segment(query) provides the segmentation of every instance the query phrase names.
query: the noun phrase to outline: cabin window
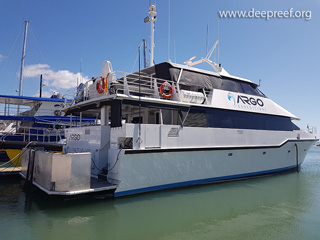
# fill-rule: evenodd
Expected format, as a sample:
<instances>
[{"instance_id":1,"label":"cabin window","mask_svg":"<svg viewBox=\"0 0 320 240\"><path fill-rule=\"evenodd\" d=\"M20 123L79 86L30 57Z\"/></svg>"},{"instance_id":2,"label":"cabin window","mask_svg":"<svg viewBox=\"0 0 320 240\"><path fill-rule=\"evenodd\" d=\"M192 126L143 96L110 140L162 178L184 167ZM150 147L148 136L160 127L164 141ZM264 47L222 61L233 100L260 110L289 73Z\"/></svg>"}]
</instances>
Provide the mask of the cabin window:
<instances>
[{"instance_id":1,"label":"cabin window","mask_svg":"<svg viewBox=\"0 0 320 240\"><path fill-rule=\"evenodd\" d=\"M219 89L227 91L236 92L259 96L266 97L257 87L256 85L248 82L244 82L238 81L233 79L223 78L221 86Z\"/></svg>"},{"instance_id":2,"label":"cabin window","mask_svg":"<svg viewBox=\"0 0 320 240\"><path fill-rule=\"evenodd\" d=\"M260 91L261 90L257 87L255 88L258 93L258 95L262 97L266 97L266 95Z\"/></svg>"},{"instance_id":3,"label":"cabin window","mask_svg":"<svg viewBox=\"0 0 320 240\"><path fill-rule=\"evenodd\" d=\"M233 111L217 109L208 109L207 111L208 127L226 128L247 129L266 130L287 131L291 131L295 129L294 125L289 117L285 117L272 115L261 114L245 112L237 111Z\"/></svg>"},{"instance_id":4,"label":"cabin window","mask_svg":"<svg viewBox=\"0 0 320 240\"><path fill-rule=\"evenodd\" d=\"M261 96L265 97L263 93L260 91L259 91L257 87L249 83L242 82L240 83L243 91L243 93L253 95Z\"/></svg>"},{"instance_id":5,"label":"cabin window","mask_svg":"<svg viewBox=\"0 0 320 240\"><path fill-rule=\"evenodd\" d=\"M137 124L138 123L143 123L143 117L142 116L140 117L133 117L131 123Z\"/></svg>"},{"instance_id":6,"label":"cabin window","mask_svg":"<svg viewBox=\"0 0 320 240\"><path fill-rule=\"evenodd\" d=\"M241 88L238 81L236 81L229 79L223 79L221 87L221 90L223 90L235 92L240 92Z\"/></svg>"},{"instance_id":7,"label":"cabin window","mask_svg":"<svg viewBox=\"0 0 320 240\"><path fill-rule=\"evenodd\" d=\"M207 112L203 111L190 110L189 113L186 114L186 118L183 123L183 126L190 127L208 127L206 113ZM183 115L185 115L184 113Z\"/></svg>"},{"instance_id":8,"label":"cabin window","mask_svg":"<svg viewBox=\"0 0 320 240\"><path fill-rule=\"evenodd\" d=\"M168 125L178 125L180 124L179 113L178 115L178 110L164 109L162 109L162 112L163 124Z\"/></svg>"},{"instance_id":9,"label":"cabin window","mask_svg":"<svg viewBox=\"0 0 320 240\"><path fill-rule=\"evenodd\" d=\"M146 107L140 107L140 112L139 110L139 106L133 105L123 104L122 111L122 121L126 123L132 123L136 124L139 123L139 118L142 124L159 124L160 122L160 110L156 108Z\"/></svg>"},{"instance_id":10,"label":"cabin window","mask_svg":"<svg viewBox=\"0 0 320 240\"><path fill-rule=\"evenodd\" d=\"M191 108L190 110L184 109L185 110L166 109L154 107L141 107L139 112L139 106L127 104L122 104L122 123L130 123L137 124L140 122L143 124L161 124L161 117L162 119L162 123L166 125L182 125L186 127L219 128L242 129L268 130L279 131L291 131L300 129L292 123L290 118L286 117L271 115L254 113L248 112L206 108ZM111 113L111 119L113 114Z\"/></svg>"}]
</instances>

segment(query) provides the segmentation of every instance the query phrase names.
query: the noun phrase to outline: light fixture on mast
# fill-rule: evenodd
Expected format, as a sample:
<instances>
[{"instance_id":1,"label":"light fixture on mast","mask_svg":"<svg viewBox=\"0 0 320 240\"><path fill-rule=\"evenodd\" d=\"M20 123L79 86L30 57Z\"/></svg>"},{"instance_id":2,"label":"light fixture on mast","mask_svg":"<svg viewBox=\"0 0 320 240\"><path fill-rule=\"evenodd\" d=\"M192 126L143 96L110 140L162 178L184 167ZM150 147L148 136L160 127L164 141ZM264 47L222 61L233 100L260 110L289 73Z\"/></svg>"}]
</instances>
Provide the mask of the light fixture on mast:
<instances>
[{"instance_id":1,"label":"light fixture on mast","mask_svg":"<svg viewBox=\"0 0 320 240\"><path fill-rule=\"evenodd\" d=\"M154 23L156 20L156 7L155 5L151 5L149 8L149 13L148 11L149 16L147 16L144 20L145 23L151 23L151 39L150 60L150 66L152 66L154 65L153 61L154 57Z\"/></svg>"}]
</instances>

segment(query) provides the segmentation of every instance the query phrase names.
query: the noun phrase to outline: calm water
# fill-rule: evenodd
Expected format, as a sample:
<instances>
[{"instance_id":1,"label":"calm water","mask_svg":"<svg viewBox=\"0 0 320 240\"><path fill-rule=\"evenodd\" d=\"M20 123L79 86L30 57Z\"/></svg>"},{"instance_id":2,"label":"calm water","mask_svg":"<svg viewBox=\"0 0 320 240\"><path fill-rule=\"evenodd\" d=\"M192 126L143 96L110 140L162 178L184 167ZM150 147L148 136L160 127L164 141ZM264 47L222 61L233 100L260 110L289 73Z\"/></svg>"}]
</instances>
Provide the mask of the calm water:
<instances>
[{"instance_id":1,"label":"calm water","mask_svg":"<svg viewBox=\"0 0 320 240\"><path fill-rule=\"evenodd\" d=\"M179 239L277 239L320 239L320 148L313 147L308 154L299 174L294 172L286 174L249 180L166 191L113 200L97 200L89 199L61 201L54 201L40 193L26 194L23 189L19 180L1 180L0 187L0 239L62 239L162 239L166 240Z\"/></svg>"}]
</instances>

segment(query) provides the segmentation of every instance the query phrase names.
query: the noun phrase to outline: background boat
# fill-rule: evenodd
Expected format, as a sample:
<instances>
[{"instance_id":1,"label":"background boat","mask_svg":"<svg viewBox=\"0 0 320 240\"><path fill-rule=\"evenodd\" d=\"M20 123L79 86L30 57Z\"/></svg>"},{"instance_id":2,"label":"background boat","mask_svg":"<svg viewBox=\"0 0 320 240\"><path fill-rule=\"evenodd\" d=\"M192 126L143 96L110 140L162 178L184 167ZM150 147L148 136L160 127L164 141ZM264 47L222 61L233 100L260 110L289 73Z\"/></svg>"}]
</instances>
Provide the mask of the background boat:
<instances>
[{"instance_id":1,"label":"background boat","mask_svg":"<svg viewBox=\"0 0 320 240\"><path fill-rule=\"evenodd\" d=\"M90 122L95 121L95 119L89 118L82 118L74 116L64 116L64 112L61 112L62 108L69 104L73 101L63 98L60 93L49 98L32 97L20 96L0 95L0 103L3 108L0 111L0 164L3 167L16 167L21 165L21 149L27 146L42 148L46 150L61 152L65 136L64 129L81 124L90 124ZM20 111L17 116L17 110L19 107Z\"/></svg>"}]
</instances>

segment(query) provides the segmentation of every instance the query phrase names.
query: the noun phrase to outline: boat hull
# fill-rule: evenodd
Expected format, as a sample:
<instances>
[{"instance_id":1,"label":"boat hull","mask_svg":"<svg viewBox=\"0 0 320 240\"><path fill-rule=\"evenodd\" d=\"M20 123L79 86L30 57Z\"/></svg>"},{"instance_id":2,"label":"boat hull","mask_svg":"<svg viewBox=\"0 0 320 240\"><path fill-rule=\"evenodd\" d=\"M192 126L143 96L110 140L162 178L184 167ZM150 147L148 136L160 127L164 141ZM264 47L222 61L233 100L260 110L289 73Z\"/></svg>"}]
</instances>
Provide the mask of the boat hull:
<instances>
[{"instance_id":1,"label":"boat hull","mask_svg":"<svg viewBox=\"0 0 320 240\"><path fill-rule=\"evenodd\" d=\"M279 146L261 146L238 148L218 148L198 149L194 148L176 149L131 150L122 150L118 157L116 166L109 174L110 181L115 181L118 177L121 181L113 196L117 197L153 191L199 184L227 181L298 169L314 141L310 140L290 140Z\"/></svg>"},{"instance_id":2,"label":"boat hull","mask_svg":"<svg viewBox=\"0 0 320 240\"><path fill-rule=\"evenodd\" d=\"M1 164L7 163L2 167L20 167L21 165L21 149L0 149L0 164L3 163Z\"/></svg>"}]
</instances>

